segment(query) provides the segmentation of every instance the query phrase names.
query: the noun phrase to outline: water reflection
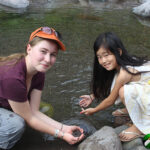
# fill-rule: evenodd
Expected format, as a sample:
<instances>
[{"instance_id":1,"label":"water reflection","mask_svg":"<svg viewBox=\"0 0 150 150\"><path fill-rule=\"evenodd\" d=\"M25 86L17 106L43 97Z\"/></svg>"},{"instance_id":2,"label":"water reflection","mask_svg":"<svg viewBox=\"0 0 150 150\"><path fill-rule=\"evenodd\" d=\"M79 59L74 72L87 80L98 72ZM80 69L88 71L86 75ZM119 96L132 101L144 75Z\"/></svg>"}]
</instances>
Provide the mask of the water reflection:
<instances>
[{"instance_id":1,"label":"water reflection","mask_svg":"<svg viewBox=\"0 0 150 150\"><path fill-rule=\"evenodd\" d=\"M136 53L140 55L147 54L149 57L150 41L149 37L150 33L149 27L141 24L137 20L135 16L131 13L130 9L114 9L112 3L95 0L91 1L86 1L89 5L94 6L95 4L95 9L84 7L78 7L81 3L78 1L64 1L56 0L55 2L59 3L58 8L62 3L66 4L60 7L63 9L46 9L42 10L38 6L33 9L35 1L33 1L32 6L25 11L27 12L21 13L5 12L0 8L0 55L6 55L14 52L23 51L30 34L36 27L48 25L55 28L62 33L64 42L67 48L67 52L60 52L58 56L57 61L53 68L48 73L46 76L46 81L42 99L47 102L51 103L54 109L54 117L55 119L63 122L71 119L76 120L76 124L80 122L80 120L85 120L97 129L98 129L105 125L113 125L111 113L116 108L112 107L104 111L97 113L90 117L86 117L80 114L81 109L78 105L80 95L86 94L90 94L90 83L92 71L93 55L93 43L98 34L102 32L109 31L116 32L125 44L130 53ZM61 148L57 146L59 141L55 143L49 143L47 147L41 142L42 140L35 137L39 145L34 147L32 146L38 144L30 141L24 142L24 145L30 144L25 150L42 149L42 145L46 149L50 147L55 150L60 149L68 150L77 149L61 142ZM21 144L14 147L17 149L23 149ZM105 8L110 8L111 5L112 9L103 9ZM97 103L92 104L93 108ZM52 0L48 3L52 5ZM122 4L118 3L116 7ZM30 135L26 136L30 138ZM105 4L109 3L109 5Z\"/></svg>"}]
</instances>

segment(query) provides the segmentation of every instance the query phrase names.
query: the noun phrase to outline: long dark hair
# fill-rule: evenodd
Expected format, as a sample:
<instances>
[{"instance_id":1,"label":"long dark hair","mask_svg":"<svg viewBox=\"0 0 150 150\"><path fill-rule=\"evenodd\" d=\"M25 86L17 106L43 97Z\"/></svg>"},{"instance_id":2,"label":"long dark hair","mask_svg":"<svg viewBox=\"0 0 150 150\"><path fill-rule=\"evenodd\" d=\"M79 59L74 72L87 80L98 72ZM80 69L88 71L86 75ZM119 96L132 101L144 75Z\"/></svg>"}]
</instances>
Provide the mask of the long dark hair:
<instances>
[{"instance_id":1,"label":"long dark hair","mask_svg":"<svg viewBox=\"0 0 150 150\"><path fill-rule=\"evenodd\" d=\"M122 42L116 34L111 32L107 32L99 35L96 39L93 46L94 50L95 58L94 56L93 70L92 85L91 83L93 93L95 97L95 98L99 99L106 98L110 93L111 86L116 70L114 70L108 71L99 64L98 59L96 54L98 50L102 47L106 48L105 49L110 51L116 58L117 64L131 74L135 74L136 73L131 73L126 66L128 65L133 66L139 66L147 62L148 61L146 57L138 57L133 55L129 55ZM120 49L122 52L121 56L120 54Z\"/></svg>"}]
</instances>

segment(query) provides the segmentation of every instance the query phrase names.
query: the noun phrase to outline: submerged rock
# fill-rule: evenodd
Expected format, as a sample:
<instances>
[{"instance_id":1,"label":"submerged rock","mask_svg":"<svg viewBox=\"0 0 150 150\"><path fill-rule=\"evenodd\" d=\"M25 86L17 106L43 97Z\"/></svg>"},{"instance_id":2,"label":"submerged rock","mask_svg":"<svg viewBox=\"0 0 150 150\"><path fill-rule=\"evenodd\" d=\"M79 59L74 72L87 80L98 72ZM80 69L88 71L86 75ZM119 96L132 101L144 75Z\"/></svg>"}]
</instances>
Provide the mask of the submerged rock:
<instances>
[{"instance_id":1,"label":"submerged rock","mask_svg":"<svg viewBox=\"0 0 150 150\"><path fill-rule=\"evenodd\" d=\"M15 8L25 8L29 5L29 1L27 0L0 0L0 4L10 7Z\"/></svg>"},{"instance_id":2,"label":"submerged rock","mask_svg":"<svg viewBox=\"0 0 150 150\"><path fill-rule=\"evenodd\" d=\"M67 120L63 121L64 124L71 125L76 125L81 127L84 131L85 138L89 136L94 133L95 133L96 130L94 126L90 123L85 120L81 119L72 118L72 119Z\"/></svg>"},{"instance_id":3,"label":"submerged rock","mask_svg":"<svg viewBox=\"0 0 150 150\"><path fill-rule=\"evenodd\" d=\"M82 119L79 119L73 118L68 120L62 121L63 124L72 125L80 126L84 131L85 138L83 140L92 134L96 132L96 131L95 127L88 122ZM57 140L56 138L48 134L44 134L44 140L47 141L52 141ZM76 137L80 136L81 133L78 131L76 131L72 134Z\"/></svg>"},{"instance_id":4,"label":"submerged rock","mask_svg":"<svg viewBox=\"0 0 150 150\"><path fill-rule=\"evenodd\" d=\"M53 115L53 110L54 112L52 105L48 103L44 102L41 102L40 105L40 111L50 117L54 116Z\"/></svg>"},{"instance_id":5,"label":"submerged rock","mask_svg":"<svg viewBox=\"0 0 150 150\"><path fill-rule=\"evenodd\" d=\"M145 18L145 17L136 16L137 19L142 25L150 27L150 18L149 17Z\"/></svg>"}]
</instances>

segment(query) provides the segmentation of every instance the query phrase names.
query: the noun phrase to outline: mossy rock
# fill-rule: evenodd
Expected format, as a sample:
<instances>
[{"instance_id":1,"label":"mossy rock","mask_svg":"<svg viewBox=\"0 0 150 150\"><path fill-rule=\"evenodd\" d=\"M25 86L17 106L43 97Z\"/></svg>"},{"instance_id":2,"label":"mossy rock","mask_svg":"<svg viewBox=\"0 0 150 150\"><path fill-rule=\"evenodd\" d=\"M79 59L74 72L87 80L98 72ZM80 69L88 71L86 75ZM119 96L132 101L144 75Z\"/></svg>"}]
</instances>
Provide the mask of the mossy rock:
<instances>
[{"instance_id":1,"label":"mossy rock","mask_svg":"<svg viewBox=\"0 0 150 150\"><path fill-rule=\"evenodd\" d=\"M47 115L47 116L52 117L53 115L53 108L51 104L45 102L41 102L40 105L40 111Z\"/></svg>"}]
</instances>

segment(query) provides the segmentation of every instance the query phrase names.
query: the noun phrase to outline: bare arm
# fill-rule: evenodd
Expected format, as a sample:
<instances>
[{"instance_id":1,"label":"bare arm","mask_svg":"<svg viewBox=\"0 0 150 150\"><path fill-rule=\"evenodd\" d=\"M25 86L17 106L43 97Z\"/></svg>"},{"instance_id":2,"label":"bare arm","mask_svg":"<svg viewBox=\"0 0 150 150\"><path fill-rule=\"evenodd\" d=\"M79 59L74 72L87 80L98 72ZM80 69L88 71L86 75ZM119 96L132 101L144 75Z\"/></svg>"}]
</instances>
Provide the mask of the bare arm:
<instances>
[{"instance_id":1,"label":"bare arm","mask_svg":"<svg viewBox=\"0 0 150 150\"><path fill-rule=\"evenodd\" d=\"M80 113L83 113L87 115L90 115L97 112L101 110L103 110L114 104L115 101L118 96L119 91L122 86L127 83L131 80L132 75L125 71L126 70L121 69L119 74L116 80L115 85L112 91L109 96L100 103L97 107L93 108L89 108L85 110L84 110Z\"/></svg>"},{"instance_id":2,"label":"bare arm","mask_svg":"<svg viewBox=\"0 0 150 150\"><path fill-rule=\"evenodd\" d=\"M13 108L13 111L19 115L23 118L24 118L28 125L29 125L33 128L42 132L47 133L53 135L55 134L55 128L53 127L50 128L48 124L45 123L40 119L35 116L30 107L30 105L28 101L24 102L17 102L10 100L9 101L9 105L10 103L12 110Z\"/></svg>"},{"instance_id":3,"label":"bare arm","mask_svg":"<svg viewBox=\"0 0 150 150\"><path fill-rule=\"evenodd\" d=\"M14 112L21 116L26 121L28 125L37 130L42 132L47 133L51 135L55 135L57 127L57 122L56 122L53 120L51 118L47 119L46 115L42 114L43 113L38 112L38 110L34 112L33 108L34 109L36 109L36 105L40 106L37 104L39 103L35 103L35 107L34 105L32 109L28 101L24 102L17 102L10 100L9 99L9 103ZM76 137L72 136L72 134L66 132L64 133L61 131L58 132L58 137L61 138L62 138L70 144L74 144L80 141L84 136L83 134L79 137ZM75 127L71 129L73 130L72 131L77 129L78 128L81 130L79 127ZM39 91L38 94L34 97L41 95ZM47 123L46 120L50 120ZM82 130L81 133L83 133L84 132ZM34 104L33 102L30 103ZM40 100L40 97L39 98ZM51 120L53 121L50 121ZM56 126L55 124L56 123Z\"/></svg>"},{"instance_id":4,"label":"bare arm","mask_svg":"<svg viewBox=\"0 0 150 150\"><path fill-rule=\"evenodd\" d=\"M83 129L79 128L81 127L75 126L69 126L61 123L49 117L43 113L39 111L39 109L41 98L42 91L34 89L32 92L30 97L31 97L30 103L31 109L33 113L36 117L40 119L51 127L51 126L62 131L62 132L72 135L72 132L75 130L80 130L80 132L83 133ZM85 136L82 133L81 135L78 140L79 141Z\"/></svg>"},{"instance_id":5,"label":"bare arm","mask_svg":"<svg viewBox=\"0 0 150 150\"><path fill-rule=\"evenodd\" d=\"M60 122L56 121L44 114L39 111L39 109L41 98L42 91L34 89L31 94L31 98L30 103L31 109L34 115L45 122L46 123L54 127L54 128L61 129L62 124Z\"/></svg>"}]
</instances>

